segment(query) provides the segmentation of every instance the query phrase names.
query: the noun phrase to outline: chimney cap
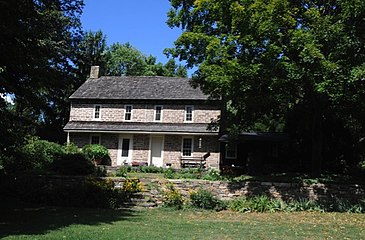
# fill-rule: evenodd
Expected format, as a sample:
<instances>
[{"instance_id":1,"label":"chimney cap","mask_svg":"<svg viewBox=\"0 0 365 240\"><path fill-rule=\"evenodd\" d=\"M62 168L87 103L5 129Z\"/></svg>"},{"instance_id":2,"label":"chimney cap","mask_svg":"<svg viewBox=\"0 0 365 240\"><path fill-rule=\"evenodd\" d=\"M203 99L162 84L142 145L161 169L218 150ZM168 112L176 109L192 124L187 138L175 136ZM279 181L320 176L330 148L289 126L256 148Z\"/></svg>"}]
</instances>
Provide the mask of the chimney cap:
<instances>
[{"instance_id":1,"label":"chimney cap","mask_svg":"<svg viewBox=\"0 0 365 240\"><path fill-rule=\"evenodd\" d=\"M95 79L100 77L99 75L99 71L100 67L98 66L91 66L90 73L90 78Z\"/></svg>"}]
</instances>

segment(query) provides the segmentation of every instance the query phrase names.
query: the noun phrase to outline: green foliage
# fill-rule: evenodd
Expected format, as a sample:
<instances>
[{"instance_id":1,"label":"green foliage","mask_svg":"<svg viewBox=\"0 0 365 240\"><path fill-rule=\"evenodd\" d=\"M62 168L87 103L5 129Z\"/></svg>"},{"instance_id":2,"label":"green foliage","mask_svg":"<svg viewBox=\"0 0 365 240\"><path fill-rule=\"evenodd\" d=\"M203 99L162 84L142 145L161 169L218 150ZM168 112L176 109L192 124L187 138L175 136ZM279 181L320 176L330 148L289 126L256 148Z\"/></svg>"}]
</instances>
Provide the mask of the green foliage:
<instances>
[{"instance_id":1,"label":"green foliage","mask_svg":"<svg viewBox=\"0 0 365 240\"><path fill-rule=\"evenodd\" d=\"M83 153L79 152L80 153L69 153L65 154L60 158L53 162L52 166L52 170L58 173L65 175L86 175L94 173L96 169L94 165L87 156Z\"/></svg>"},{"instance_id":2,"label":"green foliage","mask_svg":"<svg viewBox=\"0 0 365 240\"><path fill-rule=\"evenodd\" d=\"M163 202L163 206L171 208L180 209L182 209L184 204L183 197L181 193L176 189L172 183L168 183L167 185L166 183L166 190L165 190L163 195L164 197Z\"/></svg>"},{"instance_id":3,"label":"green foliage","mask_svg":"<svg viewBox=\"0 0 365 240\"><path fill-rule=\"evenodd\" d=\"M56 143L50 142L36 138L28 138L27 144L23 146L21 150L22 158L18 160L22 163L16 167L19 167L19 170L23 169L26 170L45 170L49 169L53 162L60 160L63 157L64 153L62 146Z\"/></svg>"},{"instance_id":4,"label":"green foliage","mask_svg":"<svg viewBox=\"0 0 365 240\"><path fill-rule=\"evenodd\" d=\"M226 204L222 201L218 199L209 191L202 188L198 189L200 190L190 192L190 197L191 205L196 208L206 209L207 210L213 210L220 211L225 209L226 208Z\"/></svg>"},{"instance_id":5,"label":"green foliage","mask_svg":"<svg viewBox=\"0 0 365 240\"><path fill-rule=\"evenodd\" d=\"M127 173L129 172L127 167L121 167L117 169L116 174L117 177L127 177Z\"/></svg>"},{"instance_id":6,"label":"green foliage","mask_svg":"<svg viewBox=\"0 0 365 240\"><path fill-rule=\"evenodd\" d=\"M164 168L160 167L152 166L139 166L136 170L137 172L146 173L163 173L165 171Z\"/></svg>"},{"instance_id":7,"label":"green foliage","mask_svg":"<svg viewBox=\"0 0 365 240\"><path fill-rule=\"evenodd\" d=\"M276 131L287 130L293 137L292 155L300 161L305 163L311 159L312 163L300 166L302 170L312 170L313 174L319 175L322 169L339 172L359 162L359 141L364 135L365 107L364 103L365 89L363 84L365 55L364 46L360 43L364 41L363 16L365 12L365 1L359 1L316 1L295 1L283 0L271 1L255 0L251 1L221 0L187 1L183 0L172 0L167 23L171 27L181 28L183 32L175 42L174 48L165 51L187 62L187 67L198 67L192 80L214 99L222 99L227 107L223 129L234 133L238 131Z\"/></svg>"},{"instance_id":8,"label":"green foliage","mask_svg":"<svg viewBox=\"0 0 365 240\"><path fill-rule=\"evenodd\" d=\"M169 168L165 170L164 173L164 178L170 179L174 179L175 177L175 170L171 168Z\"/></svg>"},{"instance_id":9,"label":"green foliage","mask_svg":"<svg viewBox=\"0 0 365 240\"><path fill-rule=\"evenodd\" d=\"M152 56L153 55L147 56L145 55L138 50L129 43L122 44L118 43L113 43L107 51L107 56L106 75L117 76L168 76L172 77L177 76L182 77L186 77L187 73L186 69L182 66L176 64L174 59L170 59L164 66L162 63L156 63L156 57Z\"/></svg>"},{"instance_id":10,"label":"green foliage","mask_svg":"<svg viewBox=\"0 0 365 240\"><path fill-rule=\"evenodd\" d=\"M214 169L210 169L203 177L204 180L215 181L223 180L222 179L222 177L218 171Z\"/></svg>"},{"instance_id":11,"label":"green foliage","mask_svg":"<svg viewBox=\"0 0 365 240\"><path fill-rule=\"evenodd\" d=\"M93 161L94 160L101 160L109 157L109 154L107 148L101 145L97 144L87 144L89 145L85 145L82 149L82 151L87 157L88 158Z\"/></svg>"},{"instance_id":12,"label":"green foliage","mask_svg":"<svg viewBox=\"0 0 365 240\"><path fill-rule=\"evenodd\" d=\"M138 178L126 178L124 182L122 188L122 190L126 196L130 197L133 193L140 192L143 190L143 185Z\"/></svg>"}]
</instances>

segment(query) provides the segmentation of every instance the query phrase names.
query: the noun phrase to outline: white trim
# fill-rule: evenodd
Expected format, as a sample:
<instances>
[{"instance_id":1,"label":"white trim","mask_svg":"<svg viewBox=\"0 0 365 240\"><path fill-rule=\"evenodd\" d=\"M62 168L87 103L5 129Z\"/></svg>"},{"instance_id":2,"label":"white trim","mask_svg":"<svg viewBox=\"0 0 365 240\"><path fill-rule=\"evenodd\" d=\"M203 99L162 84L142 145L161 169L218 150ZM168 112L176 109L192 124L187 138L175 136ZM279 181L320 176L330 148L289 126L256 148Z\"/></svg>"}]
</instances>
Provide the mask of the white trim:
<instances>
[{"instance_id":1,"label":"white trim","mask_svg":"<svg viewBox=\"0 0 365 240\"><path fill-rule=\"evenodd\" d=\"M129 164L132 162L133 150L133 135L125 134L120 134L119 137L118 141L117 162L117 166L122 166L124 161ZM122 157L122 147L123 139L129 139L129 144L128 157ZM126 159L123 159L124 158Z\"/></svg>"},{"instance_id":2,"label":"white trim","mask_svg":"<svg viewBox=\"0 0 365 240\"><path fill-rule=\"evenodd\" d=\"M92 137L99 137L99 144L98 142L99 146L101 143L101 134L90 134L89 140L89 144L92 144Z\"/></svg>"},{"instance_id":3,"label":"white trim","mask_svg":"<svg viewBox=\"0 0 365 240\"><path fill-rule=\"evenodd\" d=\"M133 119L133 105L129 104L125 104L127 105L124 105L124 110L123 121L132 121ZM130 113L131 115L130 120L126 120L126 117L127 111L126 111L128 106L132 107L131 108L131 112Z\"/></svg>"},{"instance_id":4,"label":"white trim","mask_svg":"<svg viewBox=\"0 0 365 240\"><path fill-rule=\"evenodd\" d=\"M95 120L101 120L101 113L102 105L100 104L94 104L93 107L93 114L92 119ZM97 107L99 107L99 117L97 118L95 118L96 108Z\"/></svg>"},{"instance_id":5,"label":"white trim","mask_svg":"<svg viewBox=\"0 0 365 240\"><path fill-rule=\"evenodd\" d=\"M194 149L194 137L192 136L185 136L187 137L182 137L181 144L181 156L183 157L190 158L188 157L193 157ZM183 153L183 145L184 139L190 139L192 140L191 151L191 155L189 156L184 156Z\"/></svg>"},{"instance_id":6,"label":"white trim","mask_svg":"<svg viewBox=\"0 0 365 240\"><path fill-rule=\"evenodd\" d=\"M154 114L153 121L156 122L162 122L163 116L163 105L155 105L154 108ZM156 120L156 117L157 109L155 108L160 107L161 107L160 120Z\"/></svg>"},{"instance_id":7,"label":"white trim","mask_svg":"<svg viewBox=\"0 0 365 240\"><path fill-rule=\"evenodd\" d=\"M190 136L201 135L209 135L214 136L214 135L218 136L218 132L216 133L195 133L177 132L149 132L131 131L112 131L94 130L65 130L65 132L76 133L109 133L128 134L144 134L163 135L186 135Z\"/></svg>"},{"instance_id":8,"label":"white trim","mask_svg":"<svg viewBox=\"0 0 365 240\"><path fill-rule=\"evenodd\" d=\"M158 137L162 138L162 140L161 144L162 144L161 148L161 152L162 166L164 166L164 149L165 139L165 135L160 135L156 134L154 135L150 135L149 157L149 165L152 165L152 138L154 137Z\"/></svg>"},{"instance_id":9,"label":"white trim","mask_svg":"<svg viewBox=\"0 0 365 240\"><path fill-rule=\"evenodd\" d=\"M189 123L195 122L194 121L194 105L185 105L184 118L184 122ZM187 108L190 107L191 107L192 111L192 117L191 119L193 120L186 120L187 114Z\"/></svg>"}]
</instances>

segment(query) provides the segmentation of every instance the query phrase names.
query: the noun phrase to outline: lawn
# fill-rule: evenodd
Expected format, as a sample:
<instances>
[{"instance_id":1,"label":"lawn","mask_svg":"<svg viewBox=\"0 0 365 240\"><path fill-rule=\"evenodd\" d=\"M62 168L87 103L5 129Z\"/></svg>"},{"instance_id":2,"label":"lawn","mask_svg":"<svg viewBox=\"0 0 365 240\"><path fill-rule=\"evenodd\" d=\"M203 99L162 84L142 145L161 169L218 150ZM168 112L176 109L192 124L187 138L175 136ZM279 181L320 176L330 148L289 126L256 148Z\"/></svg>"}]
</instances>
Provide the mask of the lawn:
<instances>
[{"instance_id":1,"label":"lawn","mask_svg":"<svg viewBox=\"0 0 365 240\"><path fill-rule=\"evenodd\" d=\"M365 239L365 214L324 213L304 212L290 213L251 213L245 214L227 211L218 212L196 211L191 210L177 211L163 209L141 210L78 209L77 209L73 208L29 208L0 210L0 238L9 239Z\"/></svg>"}]
</instances>

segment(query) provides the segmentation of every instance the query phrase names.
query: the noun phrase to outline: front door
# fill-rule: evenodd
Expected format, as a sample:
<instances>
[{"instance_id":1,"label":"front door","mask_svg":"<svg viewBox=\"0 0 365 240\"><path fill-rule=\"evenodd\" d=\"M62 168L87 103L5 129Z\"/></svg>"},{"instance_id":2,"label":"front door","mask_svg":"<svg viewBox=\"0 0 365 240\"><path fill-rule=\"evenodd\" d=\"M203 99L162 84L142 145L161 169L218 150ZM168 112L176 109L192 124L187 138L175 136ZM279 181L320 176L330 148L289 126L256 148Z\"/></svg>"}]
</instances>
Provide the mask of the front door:
<instances>
[{"instance_id":1,"label":"front door","mask_svg":"<svg viewBox=\"0 0 365 240\"><path fill-rule=\"evenodd\" d=\"M158 167L162 167L163 165L163 159L162 155L163 147L163 137L161 136L152 136L151 139L151 164L154 166Z\"/></svg>"},{"instance_id":2,"label":"front door","mask_svg":"<svg viewBox=\"0 0 365 240\"><path fill-rule=\"evenodd\" d=\"M118 152L117 165L122 165L131 163L132 159L132 136L128 135L120 135L119 140Z\"/></svg>"}]
</instances>

